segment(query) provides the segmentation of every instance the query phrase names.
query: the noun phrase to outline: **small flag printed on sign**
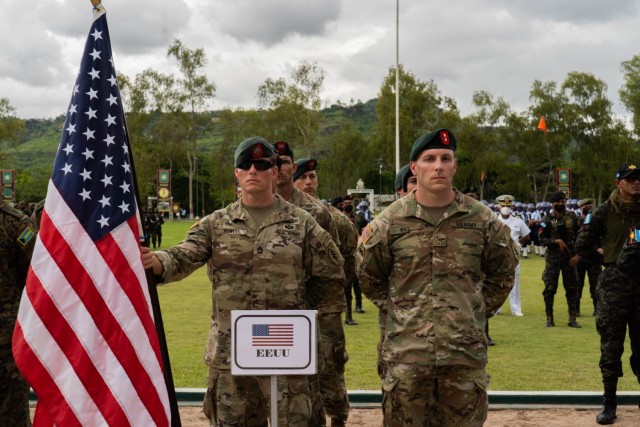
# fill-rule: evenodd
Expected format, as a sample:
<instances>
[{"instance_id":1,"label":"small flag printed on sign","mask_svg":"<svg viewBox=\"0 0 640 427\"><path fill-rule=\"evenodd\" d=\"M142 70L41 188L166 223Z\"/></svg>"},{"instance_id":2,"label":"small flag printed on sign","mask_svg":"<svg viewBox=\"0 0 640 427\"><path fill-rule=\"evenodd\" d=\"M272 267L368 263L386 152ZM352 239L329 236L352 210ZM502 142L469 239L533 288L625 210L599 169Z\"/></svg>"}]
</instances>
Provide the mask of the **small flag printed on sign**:
<instances>
[{"instance_id":1,"label":"small flag printed on sign","mask_svg":"<svg viewBox=\"0 0 640 427\"><path fill-rule=\"evenodd\" d=\"M294 329L293 324L252 324L252 345L256 347L293 347L293 335Z\"/></svg>"}]
</instances>

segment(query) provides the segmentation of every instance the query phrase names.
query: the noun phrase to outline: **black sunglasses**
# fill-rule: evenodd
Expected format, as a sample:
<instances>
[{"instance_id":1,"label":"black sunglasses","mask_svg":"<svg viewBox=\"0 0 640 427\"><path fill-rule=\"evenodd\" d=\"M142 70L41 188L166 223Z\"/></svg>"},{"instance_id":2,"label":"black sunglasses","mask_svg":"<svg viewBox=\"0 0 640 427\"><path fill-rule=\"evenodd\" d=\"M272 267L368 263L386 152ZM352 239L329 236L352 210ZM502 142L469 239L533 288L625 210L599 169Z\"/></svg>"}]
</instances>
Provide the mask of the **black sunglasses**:
<instances>
[{"instance_id":1,"label":"black sunglasses","mask_svg":"<svg viewBox=\"0 0 640 427\"><path fill-rule=\"evenodd\" d=\"M265 171L270 169L274 166L271 161L265 160L251 160L242 162L235 167L246 171L250 170L251 166L254 166L255 169L259 171Z\"/></svg>"}]
</instances>

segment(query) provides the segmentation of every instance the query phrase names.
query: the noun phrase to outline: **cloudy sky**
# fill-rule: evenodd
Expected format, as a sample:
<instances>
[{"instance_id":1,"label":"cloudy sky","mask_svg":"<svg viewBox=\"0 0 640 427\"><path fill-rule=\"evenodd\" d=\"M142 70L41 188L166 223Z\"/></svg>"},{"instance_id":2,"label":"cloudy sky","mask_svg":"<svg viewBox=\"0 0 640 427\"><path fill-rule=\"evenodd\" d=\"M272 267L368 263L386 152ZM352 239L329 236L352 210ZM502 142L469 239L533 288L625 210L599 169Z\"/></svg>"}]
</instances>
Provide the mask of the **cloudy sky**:
<instances>
[{"instance_id":1,"label":"cloudy sky","mask_svg":"<svg viewBox=\"0 0 640 427\"><path fill-rule=\"evenodd\" d=\"M257 87L268 78L284 77L302 60L316 61L326 74L323 97L328 104L336 101L367 100L375 97L384 77L396 62L396 0L105 0L115 61L118 71L132 77L149 67L167 73L178 73L174 60L166 55L169 45L178 37L189 49L204 48L208 59L206 74L217 87L216 96L210 108L238 107L255 108ZM464 115L471 111L470 99L475 91L484 90L504 98L517 112L528 108L529 91L534 80L562 82L570 71L590 72L607 83L616 114L625 114L617 94L623 82L619 64L640 53L640 0L457 0L400 0L400 62L421 81L433 80L444 95L454 98ZM32 2L21 0L0 0L0 97L8 98L21 118L48 118L62 114L67 105L91 21L90 0L59 0Z\"/></svg>"}]
</instances>

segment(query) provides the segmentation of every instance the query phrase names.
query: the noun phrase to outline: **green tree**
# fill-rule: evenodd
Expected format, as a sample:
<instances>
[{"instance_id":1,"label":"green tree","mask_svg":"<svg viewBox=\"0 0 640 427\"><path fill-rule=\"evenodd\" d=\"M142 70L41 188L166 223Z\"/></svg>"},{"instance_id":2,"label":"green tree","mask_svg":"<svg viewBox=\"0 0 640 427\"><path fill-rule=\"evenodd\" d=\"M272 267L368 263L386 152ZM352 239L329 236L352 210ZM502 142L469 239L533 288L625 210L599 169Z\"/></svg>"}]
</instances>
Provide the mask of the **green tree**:
<instances>
[{"instance_id":1,"label":"green tree","mask_svg":"<svg viewBox=\"0 0 640 427\"><path fill-rule=\"evenodd\" d=\"M368 173L375 169L377 175L377 154L372 148L372 143L365 138L356 128L352 120L344 119L340 124L328 137L328 144L324 153L318 153L319 165L319 196L330 199L336 196L345 196L347 188L355 188L358 179L365 179ZM377 184L373 187L373 182L366 182L368 188L378 188Z\"/></svg>"},{"instance_id":2,"label":"green tree","mask_svg":"<svg viewBox=\"0 0 640 427\"><path fill-rule=\"evenodd\" d=\"M621 71L623 72L624 82L623 86L619 91L619 95L622 102L625 106L632 114L632 122L635 134L640 136L640 55L635 55L629 60L621 63Z\"/></svg>"},{"instance_id":3,"label":"green tree","mask_svg":"<svg viewBox=\"0 0 640 427\"><path fill-rule=\"evenodd\" d=\"M324 71L315 63L303 60L292 70L288 79L282 78L275 79L269 78L258 87L258 106L264 109L264 120L268 130L263 136L273 142L277 140L287 140L292 143L297 158L311 156L317 138L321 113L322 101L320 96L324 80ZM298 142L302 145L301 149L297 149Z\"/></svg>"},{"instance_id":4,"label":"green tree","mask_svg":"<svg viewBox=\"0 0 640 427\"><path fill-rule=\"evenodd\" d=\"M9 156L9 151L6 149L14 147L19 143L24 134L25 126L24 121L15 117L15 109L7 98L0 98L0 164L3 168L7 167L6 163Z\"/></svg>"},{"instance_id":5,"label":"green tree","mask_svg":"<svg viewBox=\"0 0 640 427\"><path fill-rule=\"evenodd\" d=\"M574 178L579 177L579 186L591 191L591 195L600 201L608 187L612 174L625 156L625 145L619 143L629 136L623 124L613 118L612 109L612 102L606 97L607 84L590 73L578 72L573 72L568 74L562 86L567 102L563 109L562 119L562 127L573 143L571 147L570 158L574 168ZM602 147L607 147L611 155L602 155ZM599 167L592 167L597 163Z\"/></svg>"},{"instance_id":6,"label":"green tree","mask_svg":"<svg viewBox=\"0 0 640 427\"><path fill-rule=\"evenodd\" d=\"M206 54L202 48L192 50L187 47L177 38L168 49L168 56L174 57L178 62L178 67L182 74L182 78L176 80L178 90L174 93L178 95L170 103L173 114L180 120L182 111L187 111L190 116L190 127L182 129L187 131L179 137L183 142L187 163L187 172L189 183L189 204L190 218L194 218L193 199L193 178L196 171L197 142L198 128L198 118L203 116L195 114L207 106L208 101L215 96L216 89L215 84L210 83L206 75L202 73L207 63ZM204 127L209 122L204 121Z\"/></svg>"},{"instance_id":7,"label":"green tree","mask_svg":"<svg viewBox=\"0 0 640 427\"><path fill-rule=\"evenodd\" d=\"M420 80L400 66L399 71L399 136L400 166L408 163L410 151L413 143L420 135L428 131L447 126L447 112L453 112L457 116L455 104L452 100L442 96L436 84L432 81L425 82ZM388 164L395 164L395 144L396 126L395 107L396 103L395 86L395 67L391 67L380 88L376 109L378 120L375 127L377 139L375 148L381 158Z\"/></svg>"}]
</instances>

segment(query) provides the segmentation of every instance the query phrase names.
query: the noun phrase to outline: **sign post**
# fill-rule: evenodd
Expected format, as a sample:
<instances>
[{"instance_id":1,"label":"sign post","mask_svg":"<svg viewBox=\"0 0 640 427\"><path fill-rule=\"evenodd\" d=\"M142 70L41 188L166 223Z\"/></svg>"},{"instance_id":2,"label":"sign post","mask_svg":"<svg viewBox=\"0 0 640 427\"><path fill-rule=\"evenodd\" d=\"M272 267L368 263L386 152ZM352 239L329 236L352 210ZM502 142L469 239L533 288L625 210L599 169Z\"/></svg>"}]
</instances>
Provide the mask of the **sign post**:
<instances>
[{"instance_id":1,"label":"sign post","mask_svg":"<svg viewBox=\"0 0 640 427\"><path fill-rule=\"evenodd\" d=\"M277 427L277 375L312 375L317 373L317 360L316 321L317 311L313 310L232 310L231 315L231 375L271 376L271 425Z\"/></svg>"}]
</instances>

